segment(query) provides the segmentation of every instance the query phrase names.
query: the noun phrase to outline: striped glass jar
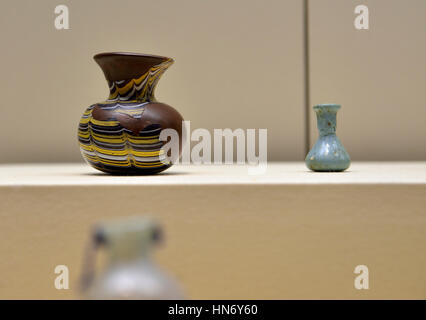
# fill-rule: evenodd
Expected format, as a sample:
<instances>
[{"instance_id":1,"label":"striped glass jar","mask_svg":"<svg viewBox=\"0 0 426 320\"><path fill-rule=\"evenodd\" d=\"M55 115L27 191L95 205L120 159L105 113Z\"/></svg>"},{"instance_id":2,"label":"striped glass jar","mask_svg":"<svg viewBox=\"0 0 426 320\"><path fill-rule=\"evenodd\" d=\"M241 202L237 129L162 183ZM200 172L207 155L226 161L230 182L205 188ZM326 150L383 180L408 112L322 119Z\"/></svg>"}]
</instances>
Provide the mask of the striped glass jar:
<instances>
[{"instance_id":1,"label":"striped glass jar","mask_svg":"<svg viewBox=\"0 0 426 320\"><path fill-rule=\"evenodd\" d=\"M107 100L90 106L85 111L80 121L78 131L78 138L81 152L85 160L93 167L104 172L114 174L154 174L169 168L180 154L181 149L182 125L183 118L175 109L168 105L157 101L154 96L154 92L157 82L168 67L173 63L173 59L159 56L129 53L101 53L94 56L94 59L102 69L108 82L110 94ZM174 129L179 138L179 154L174 157L167 157L162 147L167 142L160 140L160 133L165 129Z\"/></svg>"}]
</instances>

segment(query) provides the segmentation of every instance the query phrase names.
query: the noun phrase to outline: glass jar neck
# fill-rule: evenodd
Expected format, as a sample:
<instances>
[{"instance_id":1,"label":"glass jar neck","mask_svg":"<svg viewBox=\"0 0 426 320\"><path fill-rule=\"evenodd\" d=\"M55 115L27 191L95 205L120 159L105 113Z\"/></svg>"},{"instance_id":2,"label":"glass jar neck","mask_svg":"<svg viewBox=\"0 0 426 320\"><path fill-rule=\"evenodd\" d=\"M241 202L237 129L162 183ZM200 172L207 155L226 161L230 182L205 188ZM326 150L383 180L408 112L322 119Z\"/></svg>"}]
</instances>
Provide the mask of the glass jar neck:
<instances>
[{"instance_id":1,"label":"glass jar neck","mask_svg":"<svg viewBox=\"0 0 426 320\"><path fill-rule=\"evenodd\" d=\"M126 75L121 75L123 78L107 78L110 93L107 101L127 101L150 102L155 102L154 91L160 78L173 62L172 58L150 67L139 73L135 73L125 78L123 77Z\"/></svg>"},{"instance_id":2,"label":"glass jar neck","mask_svg":"<svg viewBox=\"0 0 426 320\"><path fill-rule=\"evenodd\" d=\"M152 102L156 101L154 94L154 90L158 81L159 76L153 81L149 81L150 77L148 73L136 79L114 81L108 83L110 91L107 101L133 101L148 102Z\"/></svg>"}]
</instances>

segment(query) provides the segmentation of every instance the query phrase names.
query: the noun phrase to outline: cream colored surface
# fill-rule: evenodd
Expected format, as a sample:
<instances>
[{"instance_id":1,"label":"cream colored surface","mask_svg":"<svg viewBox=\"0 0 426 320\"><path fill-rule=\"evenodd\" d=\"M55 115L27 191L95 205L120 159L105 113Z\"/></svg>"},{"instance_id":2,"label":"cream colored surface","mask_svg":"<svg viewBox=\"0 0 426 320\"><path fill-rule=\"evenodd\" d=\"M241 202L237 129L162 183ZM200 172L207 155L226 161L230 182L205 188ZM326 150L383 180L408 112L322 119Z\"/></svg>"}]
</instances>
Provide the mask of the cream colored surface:
<instances>
[{"instance_id":1,"label":"cream colored surface","mask_svg":"<svg viewBox=\"0 0 426 320\"><path fill-rule=\"evenodd\" d=\"M401 1L397 0L367 0L363 1L347 0L324 0L310 2L311 104L330 102L343 104L338 114L338 134L352 158L356 160L426 160L426 92L423 87L426 82L426 1L422 0ZM359 3L369 7L370 30L356 30L354 26L355 15L354 10ZM311 138L313 143L317 136L315 115L311 110Z\"/></svg>"},{"instance_id":2,"label":"cream colored surface","mask_svg":"<svg viewBox=\"0 0 426 320\"><path fill-rule=\"evenodd\" d=\"M47 171L45 166L0 167L0 208L1 229L0 236L0 298L76 298L78 277L81 271L83 248L87 244L90 226L101 220L137 214L150 214L164 224L167 242L157 255L157 261L181 282L190 298L273 298L337 298L341 299L406 298L425 299L426 241L426 167L424 163L354 163L350 173L308 173L301 163L268 165L268 174L259 181L249 181L243 167L173 167L166 174L153 177L113 177L94 174L90 167L53 165ZM54 267L63 263L70 268L71 290L58 291L54 287ZM365 291L354 290L354 267L360 264L368 265L370 273L370 289ZM186 177L182 184L178 177ZM38 181L46 181L43 187Z\"/></svg>"},{"instance_id":3,"label":"cream colored surface","mask_svg":"<svg viewBox=\"0 0 426 320\"><path fill-rule=\"evenodd\" d=\"M109 185L114 186L127 185L142 186L161 185L221 185L250 184L254 185L277 184L412 184L426 184L426 162L354 162L346 172L324 173L315 173L307 169L303 162L287 162L285 163L269 163L263 173L254 175L248 172L255 167L238 165L202 165L198 166L194 165L187 166L177 165L160 174L148 176L114 176L102 173L85 164L44 164L22 165L0 165L0 186L82 186Z\"/></svg>"},{"instance_id":4,"label":"cream colored surface","mask_svg":"<svg viewBox=\"0 0 426 320\"><path fill-rule=\"evenodd\" d=\"M176 62L164 75L160 81L156 95L159 100L175 107L186 120L191 120L192 128L268 128L269 159L299 160L304 156L302 0L271 0L266 3L254 0L206 0L165 0L147 1L133 0L105 1L101 0L43 1L19 0L2 3L0 14L0 38L3 43L0 62L2 98L0 103L3 121L0 129L1 163L18 162L32 162L81 161L76 137L78 121L86 107L107 97L108 87L101 70L92 59L93 54L108 51L127 51L166 55L174 58ZM54 8L60 4L68 4L70 15L70 30L56 30L54 26Z\"/></svg>"}]
</instances>

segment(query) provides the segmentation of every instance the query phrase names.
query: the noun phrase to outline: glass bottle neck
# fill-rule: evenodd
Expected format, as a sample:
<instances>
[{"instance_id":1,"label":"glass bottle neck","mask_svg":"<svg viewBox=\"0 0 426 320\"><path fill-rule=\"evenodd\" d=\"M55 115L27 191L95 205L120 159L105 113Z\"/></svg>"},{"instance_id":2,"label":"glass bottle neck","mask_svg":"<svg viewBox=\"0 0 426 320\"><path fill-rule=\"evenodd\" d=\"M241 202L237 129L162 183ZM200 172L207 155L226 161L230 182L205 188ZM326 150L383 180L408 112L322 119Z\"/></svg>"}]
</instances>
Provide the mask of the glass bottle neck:
<instances>
[{"instance_id":1,"label":"glass bottle neck","mask_svg":"<svg viewBox=\"0 0 426 320\"><path fill-rule=\"evenodd\" d=\"M319 132L319 135L322 136L331 135L336 133L336 117L337 113L335 112L324 112L318 113L317 111L317 124Z\"/></svg>"}]
</instances>

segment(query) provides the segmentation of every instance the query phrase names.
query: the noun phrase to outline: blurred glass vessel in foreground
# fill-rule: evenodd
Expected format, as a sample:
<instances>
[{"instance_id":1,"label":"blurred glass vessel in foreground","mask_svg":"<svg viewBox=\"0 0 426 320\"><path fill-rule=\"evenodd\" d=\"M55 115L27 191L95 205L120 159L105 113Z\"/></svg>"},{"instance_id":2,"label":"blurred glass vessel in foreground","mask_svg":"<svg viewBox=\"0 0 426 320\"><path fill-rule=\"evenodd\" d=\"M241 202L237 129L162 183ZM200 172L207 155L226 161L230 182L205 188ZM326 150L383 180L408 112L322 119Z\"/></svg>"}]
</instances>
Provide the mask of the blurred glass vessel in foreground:
<instances>
[{"instance_id":1,"label":"blurred glass vessel in foreground","mask_svg":"<svg viewBox=\"0 0 426 320\"><path fill-rule=\"evenodd\" d=\"M183 299L183 294L177 284L150 260L151 247L161 239L161 231L158 225L151 220L142 218L132 218L98 226L93 235L93 242L89 248L83 270L82 281L82 289L84 298L89 299L136 299L140 300L175 299ZM98 276L94 277L94 265L95 253L99 247L103 247L107 250L108 262L105 271Z\"/></svg>"}]
</instances>

